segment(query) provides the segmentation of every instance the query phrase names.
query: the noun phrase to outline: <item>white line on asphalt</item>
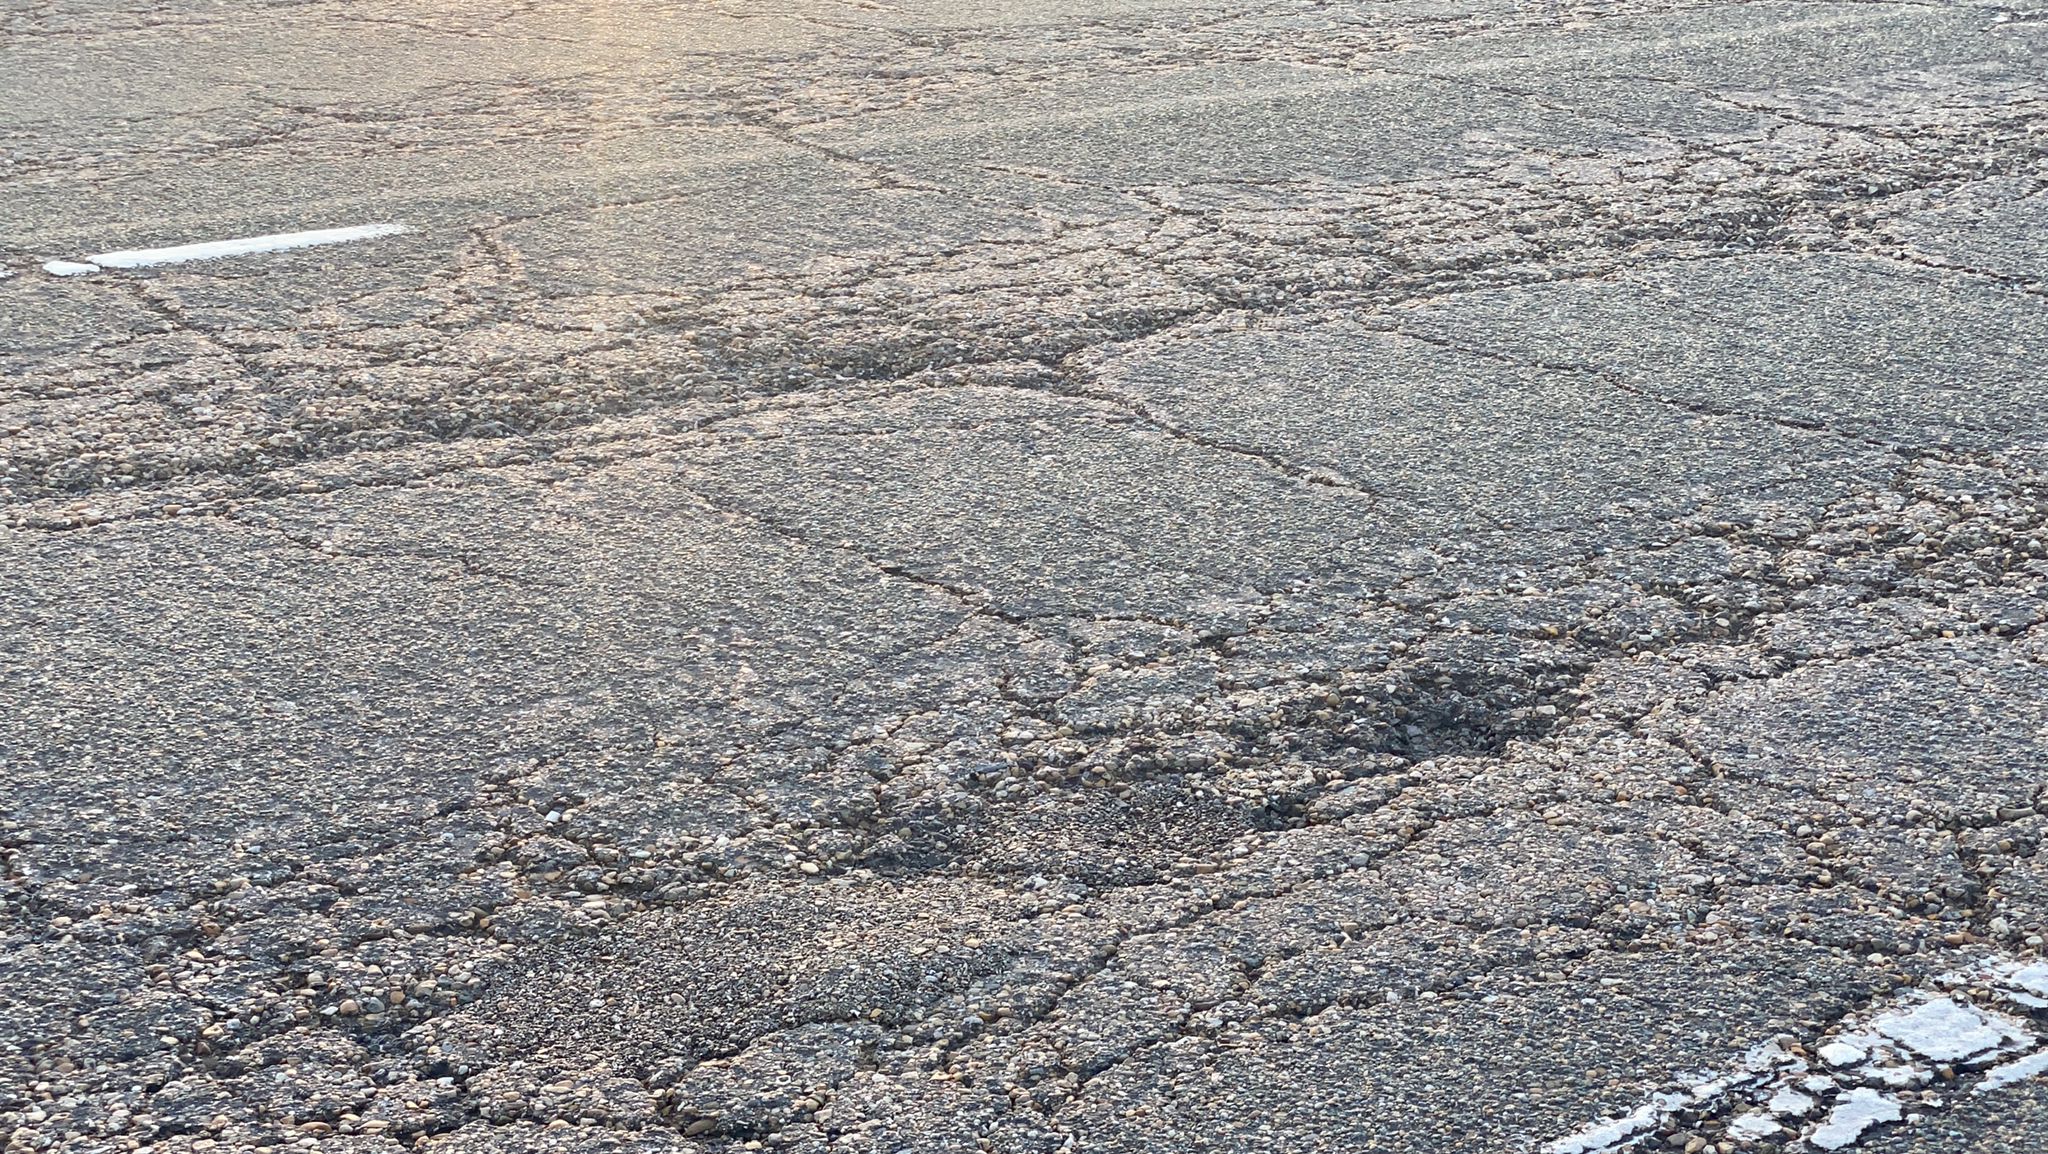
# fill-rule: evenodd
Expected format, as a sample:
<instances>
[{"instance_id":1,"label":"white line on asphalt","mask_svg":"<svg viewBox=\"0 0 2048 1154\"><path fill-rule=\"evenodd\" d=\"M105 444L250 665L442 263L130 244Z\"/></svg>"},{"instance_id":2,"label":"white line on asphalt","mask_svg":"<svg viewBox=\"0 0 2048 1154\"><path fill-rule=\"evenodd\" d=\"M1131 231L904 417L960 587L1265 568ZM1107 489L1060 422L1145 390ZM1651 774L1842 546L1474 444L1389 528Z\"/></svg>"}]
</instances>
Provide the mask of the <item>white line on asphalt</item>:
<instances>
[{"instance_id":1,"label":"white line on asphalt","mask_svg":"<svg viewBox=\"0 0 2048 1154\"><path fill-rule=\"evenodd\" d=\"M409 231L405 224L392 222L348 227L288 233L148 249L124 250L93 255L86 260L103 268L129 269L273 252L371 239Z\"/></svg>"},{"instance_id":2,"label":"white line on asphalt","mask_svg":"<svg viewBox=\"0 0 2048 1154\"><path fill-rule=\"evenodd\" d=\"M1910 1124L1943 1105L1940 1097L1914 1092L1936 1081L1940 1064L1965 1072L1996 1063L1970 1092L1983 1095L2048 1074L2048 1042L2012 1013L2048 1008L2048 964L1991 958L1969 970L1939 976L1931 983L1940 990L1904 991L1896 1001L1852 1015L1837 1025L1826 1044L1809 1046L1805 1058L1773 1041L1751 1049L1738 1068L1685 1090L1655 1094L1626 1116L1600 1119L1540 1147L1541 1154L1618 1154L1645 1146L1683 1109L1744 1111L1727 1127L1731 1137L1744 1142L1790 1132L1815 1149L1833 1151L1853 1145L1874 1127L1903 1120ZM1829 1108L1814 1118L1823 1100Z\"/></svg>"},{"instance_id":3,"label":"white line on asphalt","mask_svg":"<svg viewBox=\"0 0 2048 1154\"><path fill-rule=\"evenodd\" d=\"M2042 1050L2027 1056L2002 1064L1987 1071L1985 1077L1971 1092L1976 1095L2005 1088L2048 1073L2048 1050Z\"/></svg>"},{"instance_id":4,"label":"white line on asphalt","mask_svg":"<svg viewBox=\"0 0 2048 1154\"><path fill-rule=\"evenodd\" d=\"M57 260L53 260L44 263L41 267L46 273L61 277L81 276L100 271L99 265Z\"/></svg>"}]
</instances>

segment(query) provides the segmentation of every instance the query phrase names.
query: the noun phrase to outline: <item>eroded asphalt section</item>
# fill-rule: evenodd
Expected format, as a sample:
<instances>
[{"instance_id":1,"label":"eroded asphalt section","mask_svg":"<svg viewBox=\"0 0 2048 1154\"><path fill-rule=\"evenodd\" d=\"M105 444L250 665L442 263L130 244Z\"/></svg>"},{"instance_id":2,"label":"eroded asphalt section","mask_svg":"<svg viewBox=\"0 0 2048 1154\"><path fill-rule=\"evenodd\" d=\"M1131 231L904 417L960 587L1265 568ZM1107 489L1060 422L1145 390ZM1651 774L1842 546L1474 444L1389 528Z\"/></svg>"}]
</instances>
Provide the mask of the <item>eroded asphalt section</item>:
<instances>
[{"instance_id":1,"label":"eroded asphalt section","mask_svg":"<svg viewBox=\"0 0 2048 1154\"><path fill-rule=\"evenodd\" d=\"M2048 1146L2039 960L2048 923L2048 479L2048 10L2038 4L1213 0L161 5L15 0L0 13L5 528L0 528L0 1145L13 1150L867 1151L2025 1150ZM58 277L40 267L93 254L390 223L411 229L340 245Z\"/></svg>"}]
</instances>

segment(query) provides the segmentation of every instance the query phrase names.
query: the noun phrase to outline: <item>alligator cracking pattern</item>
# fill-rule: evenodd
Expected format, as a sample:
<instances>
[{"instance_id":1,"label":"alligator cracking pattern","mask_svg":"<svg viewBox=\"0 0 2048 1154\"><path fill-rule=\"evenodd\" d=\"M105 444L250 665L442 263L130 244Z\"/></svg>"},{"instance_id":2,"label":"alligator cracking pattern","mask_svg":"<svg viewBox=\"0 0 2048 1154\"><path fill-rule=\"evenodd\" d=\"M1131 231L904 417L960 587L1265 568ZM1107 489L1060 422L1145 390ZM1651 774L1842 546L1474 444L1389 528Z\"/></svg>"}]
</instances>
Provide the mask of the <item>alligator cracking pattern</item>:
<instances>
[{"instance_id":1,"label":"alligator cracking pattern","mask_svg":"<svg viewBox=\"0 0 2048 1154\"><path fill-rule=\"evenodd\" d=\"M248 13L19 4L0 17L20 69L211 51L249 82L103 117L83 95L38 96L0 138L30 229L0 246L12 338L0 350L0 941L0 1147L72 1149L1532 1150L1772 1044L1801 1061L1852 1022L1992 957L2037 960L2048 932L2048 455L2048 271L2033 240L2048 217L2048 24L2027 5L1106 3L1080 15L803 0L781 8L726 4L273 5ZM56 281L34 265L120 246L275 231L256 173L318 224L403 216L415 231L356 246ZM2037 1084L1972 1097L1946 1071L1858 1141L1883 1150L2023 1148L2043 1136ZM1745 1097L1650 1114L1637 1138L1693 1151L1796 1148L1797 1135L1732 1129ZM385 174L373 197L321 165Z\"/></svg>"}]
</instances>

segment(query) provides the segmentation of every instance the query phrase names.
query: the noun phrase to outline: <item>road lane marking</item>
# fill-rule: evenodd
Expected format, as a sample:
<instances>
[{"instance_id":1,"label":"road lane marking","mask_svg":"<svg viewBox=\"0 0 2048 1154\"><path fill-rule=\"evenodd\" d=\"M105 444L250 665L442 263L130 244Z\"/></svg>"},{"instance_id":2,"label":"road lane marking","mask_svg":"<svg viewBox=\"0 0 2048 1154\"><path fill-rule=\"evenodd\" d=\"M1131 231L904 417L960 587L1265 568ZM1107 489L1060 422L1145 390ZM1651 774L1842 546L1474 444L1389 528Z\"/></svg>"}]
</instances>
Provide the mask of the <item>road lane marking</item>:
<instances>
[{"instance_id":1,"label":"road lane marking","mask_svg":"<svg viewBox=\"0 0 2048 1154\"><path fill-rule=\"evenodd\" d=\"M44 263L41 267L48 274L61 277L68 277L86 275L100 271L100 267L94 264L57 260L53 260Z\"/></svg>"},{"instance_id":2,"label":"road lane marking","mask_svg":"<svg viewBox=\"0 0 2048 1154\"><path fill-rule=\"evenodd\" d=\"M1961 1075L1990 1066L1970 1094L1997 1092L2048 1073L2048 1042L2030 1016L2048 1008L2048 965L1991 957L1970 969L1934 978L1935 989L1912 989L1881 1005L1852 1014L1828 1033L1825 1044L1800 1047L1810 1058L1787 1048L1787 1036L1748 1050L1740 1067L1715 1076L1692 1074L1690 1088L1656 1093L1626 1115L1600 1119L1539 1147L1540 1154L1612 1154L1648 1148L1683 1110L1735 1115L1724 1133L1742 1144L1789 1134L1815 1149L1833 1151L1852 1146L1877 1127L1903 1121L1910 1125L1946 1105L1953 1095L1926 1091L1946 1071Z\"/></svg>"},{"instance_id":3,"label":"road lane marking","mask_svg":"<svg viewBox=\"0 0 2048 1154\"><path fill-rule=\"evenodd\" d=\"M148 249L123 250L92 255L86 261L103 268L130 269L283 251L301 248L337 244L388 236L409 231L403 223L387 222L366 225L278 234Z\"/></svg>"}]
</instances>

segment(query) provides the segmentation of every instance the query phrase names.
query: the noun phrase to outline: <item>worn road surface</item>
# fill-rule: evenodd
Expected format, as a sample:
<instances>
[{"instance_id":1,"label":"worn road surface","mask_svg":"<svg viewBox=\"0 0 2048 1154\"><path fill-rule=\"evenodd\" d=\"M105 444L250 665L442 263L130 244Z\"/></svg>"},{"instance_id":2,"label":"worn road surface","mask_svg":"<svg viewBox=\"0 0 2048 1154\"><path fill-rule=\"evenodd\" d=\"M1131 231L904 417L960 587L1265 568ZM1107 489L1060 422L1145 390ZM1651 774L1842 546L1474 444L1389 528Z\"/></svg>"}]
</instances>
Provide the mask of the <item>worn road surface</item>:
<instances>
[{"instance_id":1,"label":"worn road surface","mask_svg":"<svg viewBox=\"0 0 2048 1154\"><path fill-rule=\"evenodd\" d=\"M1606 0L0 0L0 1148L10 1151L672 1152L1741 1151L2002 1154L2048 1147L2048 263L2048 4ZM347 242L162 264L120 251L394 223Z\"/></svg>"}]
</instances>

